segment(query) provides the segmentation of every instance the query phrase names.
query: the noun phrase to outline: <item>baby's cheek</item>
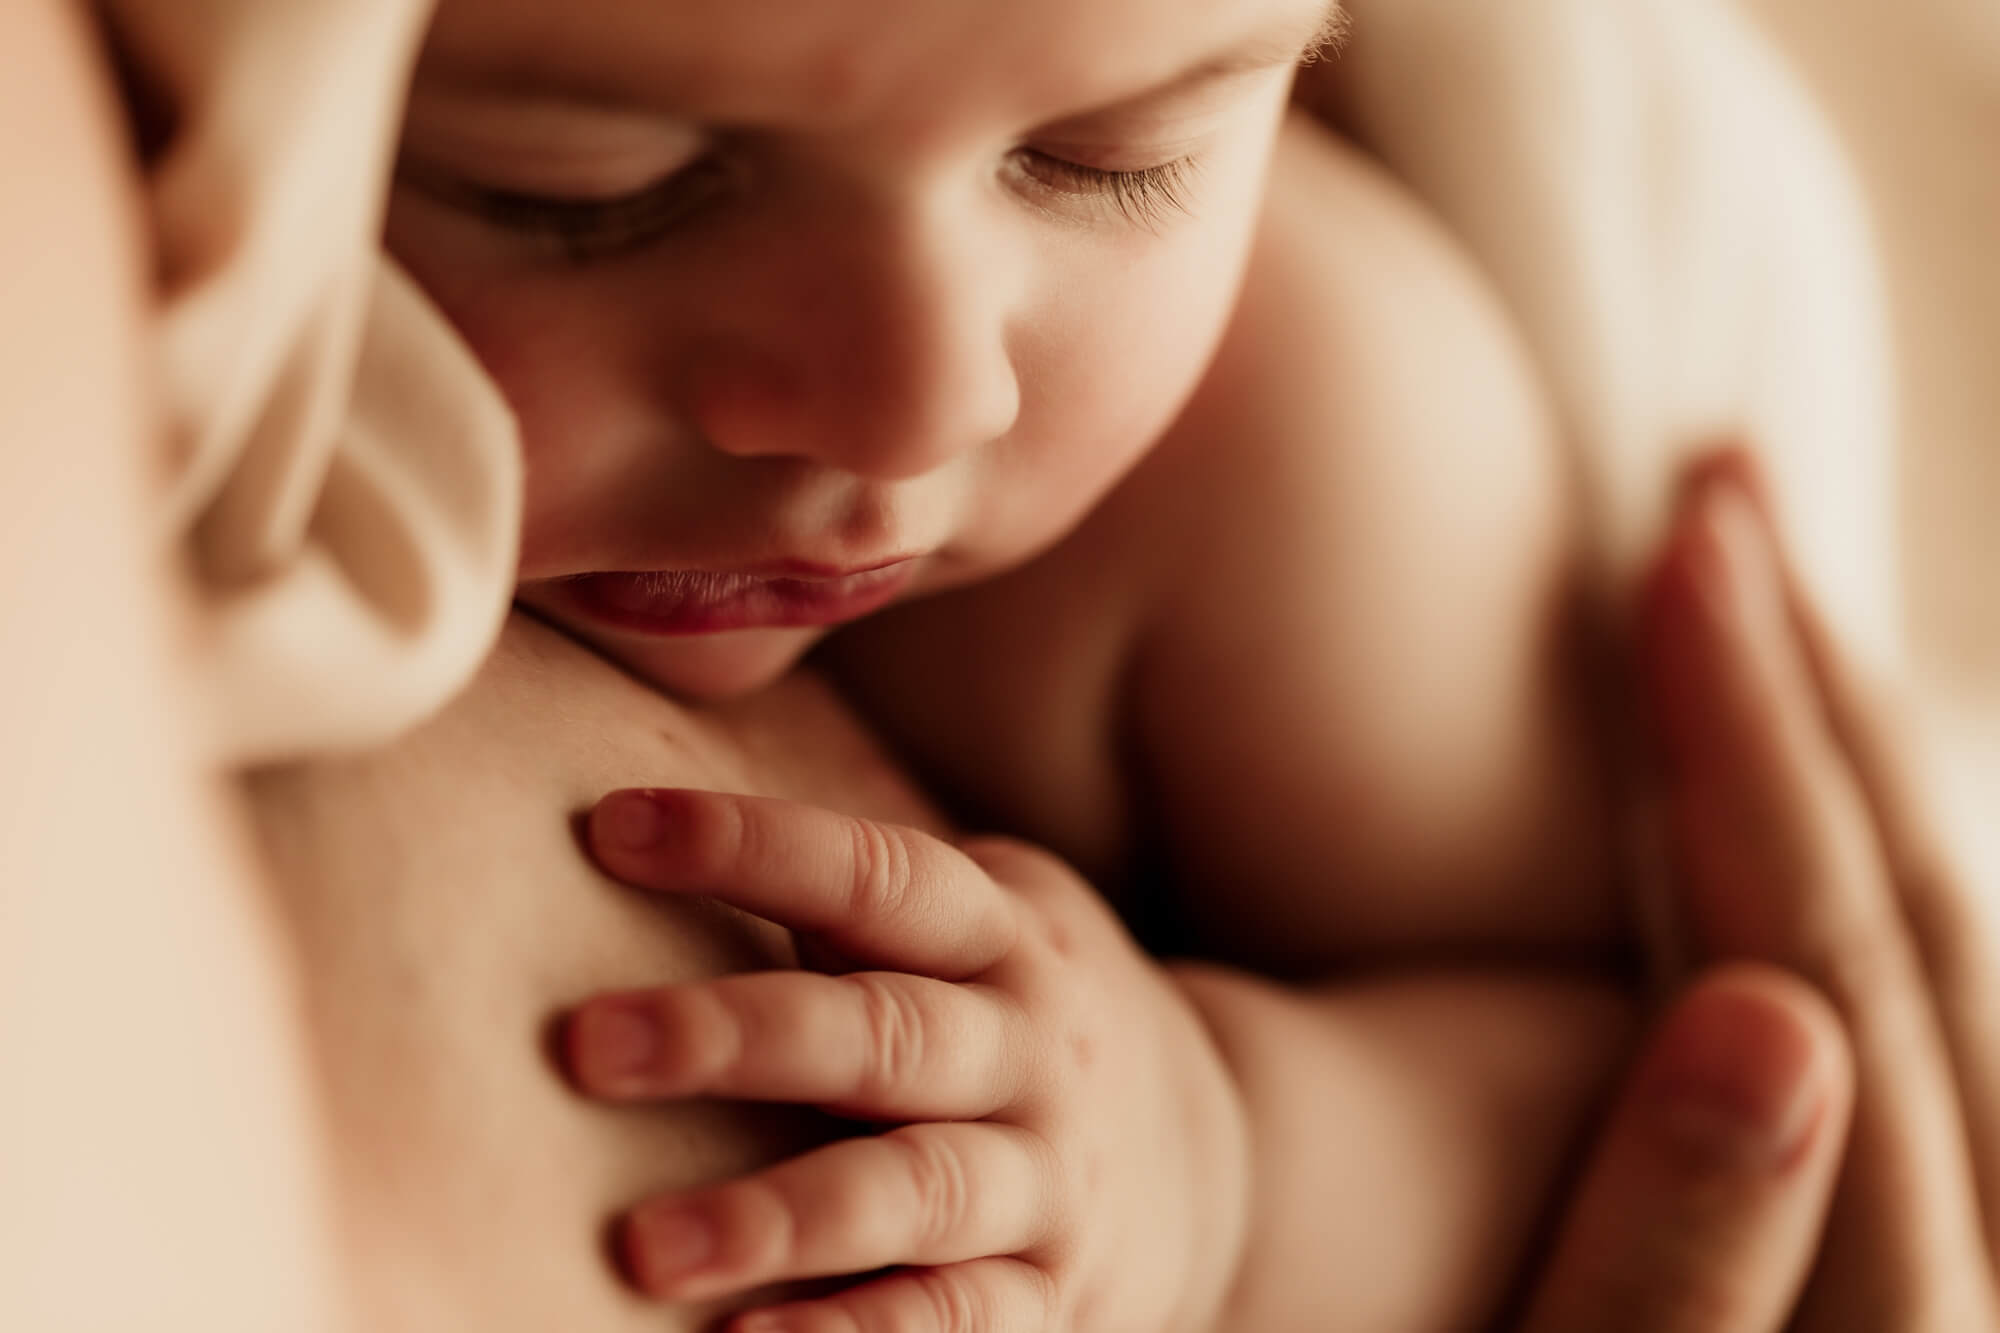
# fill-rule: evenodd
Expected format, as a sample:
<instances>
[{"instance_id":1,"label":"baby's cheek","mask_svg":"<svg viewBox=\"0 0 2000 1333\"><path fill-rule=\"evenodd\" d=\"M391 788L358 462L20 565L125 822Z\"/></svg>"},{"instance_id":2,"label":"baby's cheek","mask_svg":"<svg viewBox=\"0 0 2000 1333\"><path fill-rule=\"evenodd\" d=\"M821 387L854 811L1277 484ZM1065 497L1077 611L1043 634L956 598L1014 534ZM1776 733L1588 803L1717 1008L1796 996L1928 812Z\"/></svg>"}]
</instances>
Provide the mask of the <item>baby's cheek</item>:
<instances>
[{"instance_id":1,"label":"baby's cheek","mask_svg":"<svg viewBox=\"0 0 2000 1333\"><path fill-rule=\"evenodd\" d=\"M1205 265L1161 264L1157 281L1124 283L1125 290L1107 293L1082 311L1062 340L1062 347L1039 367L1037 399L1057 424L1050 434L1064 441L1079 472L1123 470L1166 429L1201 379L1226 321L1231 283L1217 280Z\"/></svg>"},{"instance_id":2,"label":"baby's cheek","mask_svg":"<svg viewBox=\"0 0 2000 1333\"><path fill-rule=\"evenodd\" d=\"M632 358L592 351L603 340L562 301L552 300L529 284L492 276L480 283L460 274L443 274L434 284L417 275L504 397L518 422L527 470L529 542L532 546L538 520L552 507L560 509L582 478L595 468L589 441L615 438L636 397L628 369Z\"/></svg>"},{"instance_id":3,"label":"baby's cheek","mask_svg":"<svg viewBox=\"0 0 2000 1333\"><path fill-rule=\"evenodd\" d=\"M592 396L560 371L589 362L575 352L587 327L572 303L550 287L549 281L500 258L463 224L434 216L432 207L416 201L392 206L386 236L387 248L453 326L523 420L539 416L554 418Z\"/></svg>"}]
</instances>

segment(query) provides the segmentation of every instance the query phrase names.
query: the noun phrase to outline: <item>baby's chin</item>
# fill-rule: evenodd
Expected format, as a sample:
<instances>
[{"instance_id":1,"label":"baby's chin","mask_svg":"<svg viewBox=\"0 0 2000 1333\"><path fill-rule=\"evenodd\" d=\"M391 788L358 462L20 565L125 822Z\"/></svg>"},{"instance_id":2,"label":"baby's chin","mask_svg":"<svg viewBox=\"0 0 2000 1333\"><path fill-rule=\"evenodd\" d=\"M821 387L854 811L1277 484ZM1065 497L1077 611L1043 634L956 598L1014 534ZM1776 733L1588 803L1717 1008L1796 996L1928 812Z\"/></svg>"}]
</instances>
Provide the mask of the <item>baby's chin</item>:
<instances>
[{"instance_id":1,"label":"baby's chin","mask_svg":"<svg viewBox=\"0 0 2000 1333\"><path fill-rule=\"evenodd\" d=\"M551 615L558 627L585 643L641 681L674 698L696 703L723 702L757 693L781 680L827 632L824 628L786 628L748 629L698 635L656 637L622 634Z\"/></svg>"}]
</instances>

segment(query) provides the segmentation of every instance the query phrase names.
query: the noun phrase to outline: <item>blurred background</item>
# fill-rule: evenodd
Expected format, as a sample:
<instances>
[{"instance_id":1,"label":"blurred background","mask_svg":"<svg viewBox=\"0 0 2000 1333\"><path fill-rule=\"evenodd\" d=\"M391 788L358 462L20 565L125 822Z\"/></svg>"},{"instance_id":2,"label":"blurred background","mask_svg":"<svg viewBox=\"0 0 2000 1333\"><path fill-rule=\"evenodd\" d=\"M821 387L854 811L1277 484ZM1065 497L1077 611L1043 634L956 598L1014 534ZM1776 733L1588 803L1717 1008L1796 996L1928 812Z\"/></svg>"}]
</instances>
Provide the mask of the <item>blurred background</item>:
<instances>
[{"instance_id":1,"label":"blurred background","mask_svg":"<svg viewBox=\"0 0 2000 1333\"><path fill-rule=\"evenodd\" d=\"M2000 0L1741 0L1788 49L1833 115L1859 162L1888 257L1902 391L1904 529L1910 566L1906 583L1910 626L1920 662L1993 724L2000 711Z\"/></svg>"},{"instance_id":2,"label":"blurred background","mask_svg":"<svg viewBox=\"0 0 2000 1333\"><path fill-rule=\"evenodd\" d=\"M1931 741L1948 777L1945 795L1988 884L2000 884L2000 0L1738 0L1781 41L1829 109L1859 164L1887 256L1901 387L1901 493L1906 609L1915 661L1932 688Z\"/></svg>"}]
</instances>

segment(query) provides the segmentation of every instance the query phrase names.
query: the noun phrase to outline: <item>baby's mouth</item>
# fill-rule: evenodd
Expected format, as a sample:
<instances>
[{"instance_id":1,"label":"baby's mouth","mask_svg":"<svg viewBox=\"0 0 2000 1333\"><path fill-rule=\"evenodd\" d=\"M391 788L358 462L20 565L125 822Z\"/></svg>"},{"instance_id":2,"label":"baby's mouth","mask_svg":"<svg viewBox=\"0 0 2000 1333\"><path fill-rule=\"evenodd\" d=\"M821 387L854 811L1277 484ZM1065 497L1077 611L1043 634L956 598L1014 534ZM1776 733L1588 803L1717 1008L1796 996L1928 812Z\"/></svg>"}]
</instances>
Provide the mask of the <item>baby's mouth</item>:
<instances>
[{"instance_id":1,"label":"baby's mouth","mask_svg":"<svg viewBox=\"0 0 2000 1333\"><path fill-rule=\"evenodd\" d=\"M832 626L859 618L887 606L907 588L917 569L917 560L904 559L877 567L853 572L771 574L700 571L611 572L576 576L554 582L550 591L570 610L607 628L644 635L687 636L746 629Z\"/></svg>"}]
</instances>

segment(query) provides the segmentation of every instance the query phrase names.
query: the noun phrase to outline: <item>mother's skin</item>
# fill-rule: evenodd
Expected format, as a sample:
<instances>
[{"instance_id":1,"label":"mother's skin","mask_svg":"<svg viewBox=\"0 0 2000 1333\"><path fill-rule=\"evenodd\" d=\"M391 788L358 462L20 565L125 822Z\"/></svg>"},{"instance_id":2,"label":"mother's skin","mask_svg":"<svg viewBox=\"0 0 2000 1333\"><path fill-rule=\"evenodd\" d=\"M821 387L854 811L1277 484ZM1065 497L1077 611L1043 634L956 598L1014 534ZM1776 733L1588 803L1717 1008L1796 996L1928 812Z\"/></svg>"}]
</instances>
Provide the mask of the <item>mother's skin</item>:
<instances>
[{"instance_id":1,"label":"mother's skin","mask_svg":"<svg viewBox=\"0 0 2000 1333\"><path fill-rule=\"evenodd\" d=\"M746 710L689 718L543 630L516 623L470 696L390 752L258 783L269 848L295 872L283 899L319 1031L319 1079L303 1079L289 1001L293 954L273 946L262 890L240 854L233 815L177 717L171 591L144 536L139 479L146 440L135 359L140 264L105 98L86 72L74 6L55 0L0 7L0 128L38 127L0 140L40 191L0 207L0 269L10 296L0 328L0 530L7 549L0 619L8 649L0 731L7 739L0 845L0 1014L9 1062L0 1113L0 1327L200 1330L671 1327L669 1318L628 1303L580 1236L641 1187L729 1169L816 1131L696 1110L620 1115L569 1098L539 1057L534 1034L553 1010L585 989L751 960L776 943L728 917L666 919L589 874L555 815L623 782L653 780L738 785L923 822L929 814L810 681L797 681ZM352 1258L343 1285L325 1280L316 1165L324 1117ZM1702 1294L1685 1273L1660 1265L1619 1288L1637 1300ZM1613 1217L1684 1219L1645 1195ZM343 1321L335 1291L352 1284L361 1309ZM305 876L293 858L317 844L327 860Z\"/></svg>"},{"instance_id":2,"label":"mother's skin","mask_svg":"<svg viewBox=\"0 0 2000 1333\"><path fill-rule=\"evenodd\" d=\"M339 1327L325 1255L311 1098L286 972L221 785L202 759L177 671L176 593L154 540L145 489L152 445L141 387L142 268L138 209L109 88L98 67L84 5L68 0L12 0L0 5L0 817L0 1329L94 1333L130 1330L324 1333Z\"/></svg>"},{"instance_id":3,"label":"mother's skin","mask_svg":"<svg viewBox=\"0 0 2000 1333\"><path fill-rule=\"evenodd\" d=\"M564 1091L538 1041L562 1005L598 989L784 959L781 940L738 917L642 903L591 872L563 819L612 787L647 781L765 792L934 827L936 819L824 690L802 677L739 709L690 716L545 629L517 620L474 687L431 725L369 757L258 778L254 800L273 877L255 873L239 815L184 721L178 594L147 537L144 459L153 442L139 370L143 272L139 219L109 93L68 0L0 7L0 128L9 167L40 186L0 211L0 541L5 543L0 831L0 1035L9 1060L0 1112L0 1328L195 1330L657 1329L700 1322L695 1312L640 1309L587 1240L617 1208L652 1190L736 1170L827 1130L825 1123L688 1106L630 1113L591 1107ZM346 1241L341 1271L329 1273L328 1217ZM1539 1191L1549 1171L1522 1166Z\"/></svg>"},{"instance_id":4,"label":"mother's skin","mask_svg":"<svg viewBox=\"0 0 2000 1333\"><path fill-rule=\"evenodd\" d=\"M794 1111L694 1103L624 1111L588 1104L564 1085L547 1054L552 1019L593 992L789 962L788 942L770 927L714 905L643 898L596 873L580 850L573 816L617 786L693 786L774 796L941 831L944 823L825 685L803 672L750 701L693 711L673 703L547 627L517 614L473 686L430 723L377 753L257 776L252 804L307 991L339 1206L364 1326L372 1330L651 1329L699 1326L701 1311L645 1309L621 1288L603 1249L588 1243L620 1209L653 1192L737 1173L839 1127ZM1426 1017L1425 998L1378 986L1355 1001L1408 1039L1364 1062L1338 1104L1318 1108L1326 1133L1376 1145L1355 1153L1356 1179L1381 1177L1417 1205L1376 1197L1365 1210L1382 1236L1405 1238L1380 1258L1405 1276L1452 1274L1456 1300L1487 1309L1496 1283L1522 1260L1609 1059L1601 1000L1580 989L1525 986L1446 1029ZM1462 1039L1489 1052L1477 1106L1458 1105L1464 1082L1438 1078L1435 1063L1463 1059Z\"/></svg>"},{"instance_id":5,"label":"mother's skin","mask_svg":"<svg viewBox=\"0 0 2000 1333\"><path fill-rule=\"evenodd\" d=\"M616 785L690 785L782 796L938 830L942 821L822 685L803 673L745 705L694 712L677 706L546 627L517 614L474 685L433 722L378 753L257 776L252 805L303 967L332 1137L340 1224L351 1246L363 1327L385 1330L699 1327L697 1311L644 1308L620 1288L605 1252L588 1242L618 1210L649 1190L737 1172L837 1127L797 1112L689 1103L658 1111L617 1111L588 1104L565 1087L548 1054L551 1023L566 1005L595 991L790 962L789 941L772 927L705 903L652 903L598 875L581 852L570 819Z\"/></svg>"}]
</instances>

